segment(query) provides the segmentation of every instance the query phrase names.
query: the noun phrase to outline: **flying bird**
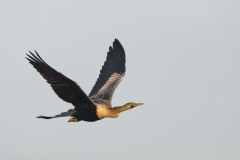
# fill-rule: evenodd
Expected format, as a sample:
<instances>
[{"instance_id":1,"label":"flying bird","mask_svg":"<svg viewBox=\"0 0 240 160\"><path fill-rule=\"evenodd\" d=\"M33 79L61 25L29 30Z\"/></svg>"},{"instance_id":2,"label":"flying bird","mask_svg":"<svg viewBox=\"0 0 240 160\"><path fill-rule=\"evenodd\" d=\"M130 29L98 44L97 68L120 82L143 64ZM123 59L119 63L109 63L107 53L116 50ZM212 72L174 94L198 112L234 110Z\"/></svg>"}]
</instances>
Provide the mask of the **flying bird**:
<instances>
[{"instance_id":1,"label":"flying bird","mask_svg":"<svg viewBox=\"0 0 240 160\"><path fill-rule=\"evenodd\" d=\"M35 54L30 51L26 58L33 66L43 77L51 86L55 93L63 100L70 103L74 106L74 109L70 109L54 116L43 116L41 115L36 118L50 119L61 117L65 117L69 116L71 117L68 122L73 122L84 121L93 122L107 117L112 118L117 118L120 114L120 113L138 106L142 105L144 103L138 103L130 102L125 104L121 106L112 107L111 101L114 92L116 88L122 80L125 74L126 67L125 66L126 61L125 58L125 52L119 40L115 39L112 46L110 46L108 51L106 60L101 70L98 78L88 97L77 83L65 76L61 73L57 71L45 62L35 50Z\"/></svg>"}]
</instances>

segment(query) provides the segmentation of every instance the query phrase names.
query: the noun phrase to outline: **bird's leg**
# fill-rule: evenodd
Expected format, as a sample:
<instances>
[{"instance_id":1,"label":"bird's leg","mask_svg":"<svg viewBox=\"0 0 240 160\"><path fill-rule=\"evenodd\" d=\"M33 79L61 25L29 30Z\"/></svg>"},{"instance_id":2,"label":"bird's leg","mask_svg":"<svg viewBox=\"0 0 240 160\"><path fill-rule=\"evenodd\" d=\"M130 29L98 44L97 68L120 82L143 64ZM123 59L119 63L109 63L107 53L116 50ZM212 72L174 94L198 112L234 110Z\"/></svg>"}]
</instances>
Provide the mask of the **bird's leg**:
<instances>
[{"instance_id":1,"label":"bird's leg","mask_svg":"<svg viewBox=\"0 0 240 160\"><path fill-rule=\"evenodd\" d=\"M68 122L78 122L79 120L77 118L73 117L74 118L70 118Z\"/></svg>"}]
</instances>

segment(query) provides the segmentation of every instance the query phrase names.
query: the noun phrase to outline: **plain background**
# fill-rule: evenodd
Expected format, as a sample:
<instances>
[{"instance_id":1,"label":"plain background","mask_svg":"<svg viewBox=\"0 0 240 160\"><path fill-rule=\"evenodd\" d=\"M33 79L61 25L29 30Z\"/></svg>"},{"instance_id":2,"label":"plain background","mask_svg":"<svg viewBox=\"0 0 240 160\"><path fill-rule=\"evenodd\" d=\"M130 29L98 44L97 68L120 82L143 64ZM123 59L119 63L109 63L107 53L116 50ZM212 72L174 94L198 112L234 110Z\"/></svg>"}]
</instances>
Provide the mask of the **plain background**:
<instances>
[{"instance_id":1,"label":"plain background","mask_svg":"<svg viewBox=\"0 0 240 160\"><path fill-rule=\"evenodd\" d=\"M126 0L76 1L52 0L6 1L0 0L0 67L1 75L0 82L1 86L0 93L1 98L0 105L1 109L0 118L0 160L32 160L55 159L60 160L89 159L120 160L125 159L150 160L240 160L240 130L239 126L240 118L240 77L239 73L240 65L239 61L240 55L240 0L206 0L196 1L190 0L132 1ZM142 106L123 113L116 119L106 119L93 123L84 122L74 123L68 123L68 118L62 118L51 120L45 120L34 118L38 115L54 115L72 108L72 104L67 104L57 97L48 84L25 59L25 52L37 50L44 60L57 70L77 82L85 92L89 93L98 76L105 59L108 48L112 43L114 38L118 38L126 51L127 61L127 69L125 78L116 90L113 100L113 105L121 105L130 101L146 103Z\"/></svg>"}]
</instances>

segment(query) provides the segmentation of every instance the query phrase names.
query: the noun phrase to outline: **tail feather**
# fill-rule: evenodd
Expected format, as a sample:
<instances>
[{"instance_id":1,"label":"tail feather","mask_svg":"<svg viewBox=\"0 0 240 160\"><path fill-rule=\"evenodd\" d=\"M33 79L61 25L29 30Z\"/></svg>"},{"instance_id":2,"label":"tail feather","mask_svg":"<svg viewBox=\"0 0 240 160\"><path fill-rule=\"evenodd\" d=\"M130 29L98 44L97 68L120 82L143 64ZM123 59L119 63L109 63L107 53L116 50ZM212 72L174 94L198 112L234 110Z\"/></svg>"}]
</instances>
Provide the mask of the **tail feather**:
<instances>
[{"instance_id":1,"label":"tail feather","mask_svg":"<svg viewBox=\"0 0 240 160\"><path fill-rule=\"evenodd\" d=\"M63 112L60 114L53 116L41 116L43 115L37 116L37 118L48 119L56 118L61 117L72 116L76 111L73 109L68 110L67 112Z\"/></svg>"},{"instance_id":2,"label":"tail feather","mask_svg":"<svg viewBox=\"0 0 240 160\"><path fill-rule=\"evenodd\" d=\"M45 116L39 115L41 116L37 116L37 118L49 119L56 118L55 116Z\"/></svg>"}]
</instances>

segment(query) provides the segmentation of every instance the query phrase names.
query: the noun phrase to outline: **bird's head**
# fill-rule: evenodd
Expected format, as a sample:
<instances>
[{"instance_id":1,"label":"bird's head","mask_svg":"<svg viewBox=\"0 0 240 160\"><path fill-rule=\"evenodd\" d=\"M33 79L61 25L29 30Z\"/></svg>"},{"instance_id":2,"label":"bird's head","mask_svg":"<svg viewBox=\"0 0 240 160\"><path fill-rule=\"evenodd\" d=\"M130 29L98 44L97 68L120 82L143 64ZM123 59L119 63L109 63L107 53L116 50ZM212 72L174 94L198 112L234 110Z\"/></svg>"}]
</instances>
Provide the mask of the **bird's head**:
<instances>
[{"instance_id":1,"label":"bird's head","mask_svg":"<svg viewBox=\"0 0 240 160\"><path fill-rule=\"evenodd\" d=\"M130 102L125 105L129 106L130 109L144 104L145 103L140 103Z\"/></svg>"},{"instance_id":2,"label":"bird's head","mask_svg":"<svg viewBox=\"0 0 240 160\"><path fill-rule=\"evenodd\" d=\"M126 103L125 105L117 107L112 108L112 110L113 110L115 114L114 113L115 117L111 117L114 118L118 117L120 113L133 108L144 104L142 103L128 102L130 103Z\"/></svg>"}]
</instances>

